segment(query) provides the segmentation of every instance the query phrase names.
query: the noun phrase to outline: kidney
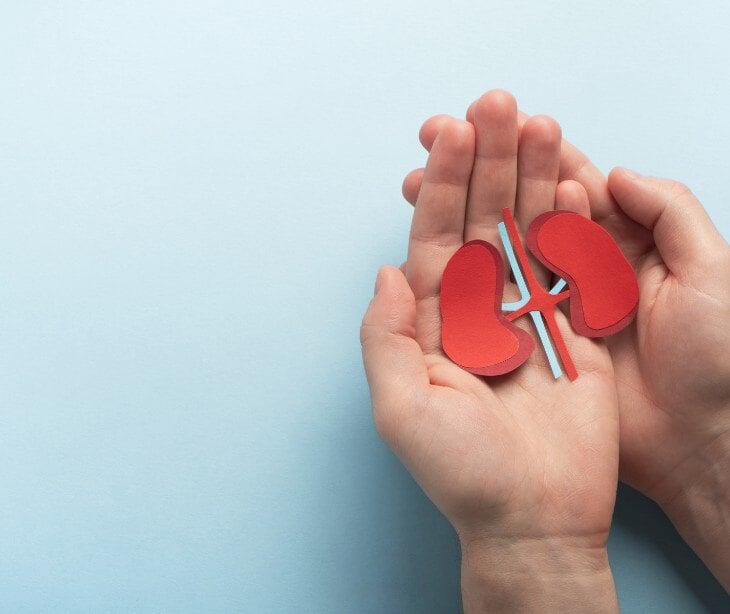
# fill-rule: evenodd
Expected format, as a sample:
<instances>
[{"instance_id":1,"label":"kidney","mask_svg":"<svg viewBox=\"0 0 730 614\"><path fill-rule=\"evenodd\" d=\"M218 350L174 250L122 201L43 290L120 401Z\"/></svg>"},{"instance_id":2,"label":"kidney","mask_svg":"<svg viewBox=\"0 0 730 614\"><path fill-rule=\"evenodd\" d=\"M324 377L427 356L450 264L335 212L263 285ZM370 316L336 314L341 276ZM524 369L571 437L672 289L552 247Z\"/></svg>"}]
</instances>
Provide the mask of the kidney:
<instances>
[{"instance_id":1,"label":"kidney","mask_svg":"<svg viewBox=\"0 0 730 614\"><path fill-rule=\"evenodd\" d=\"M504 271L500 252L489 242L478 240L467 242L450 259L443 273L440 297L443 348L450 360L476 375L501 375L514 370L527 360L536 345L530 334L512 323L513 319L531 311L542 315L570 379L575 379L577 374L555 318L555 303L569 297L571 325L577 334L594 338L615 334L630 324L638 310L639 290L635 272L609 233L587 217L564 211L551 211L538 216L529 227L526 236L527 246L541 264L567 282L568 291L553 295L542 288L530 270L528 276L529 295L521 308L508 319L502 311ZM531 266L521 245L516 245L517 259L523 273ZM513 242L520 243L511 213L505 209L505 222L513 235Z\"/></svg>"},{"instance_id":2,"label":"kidney","mask_svg":"<svg viewBox=\"0 0 730 614\"><path fill-rule=\"evenodd\" d=\"M448 262L442 277L440 301L442 320L442 344L445 352L452 360L468 371L480 375L498 375L510 372L522 364L534 349L534 342L530 334L508 321L502 313L501 304L504 281L504 272L500 252L487 241L475 240L464 244Z\"/></svg>"},{"instance_id":3,"label":"kidney","mask_svg":"<svg viewBox=\"0 0 730 614\"><path fill-rule=\"evenodd\" d=\"M538 216L530 225L526 237L528 248L543 265L566 281L570 290L570 311L572 328L581 335L594 338L608 336L620 331L632 321L638 308L639 290L635 272L609 233L597 223L576 213L560 211L551 211Z\"/></svg>"}]
</instances>

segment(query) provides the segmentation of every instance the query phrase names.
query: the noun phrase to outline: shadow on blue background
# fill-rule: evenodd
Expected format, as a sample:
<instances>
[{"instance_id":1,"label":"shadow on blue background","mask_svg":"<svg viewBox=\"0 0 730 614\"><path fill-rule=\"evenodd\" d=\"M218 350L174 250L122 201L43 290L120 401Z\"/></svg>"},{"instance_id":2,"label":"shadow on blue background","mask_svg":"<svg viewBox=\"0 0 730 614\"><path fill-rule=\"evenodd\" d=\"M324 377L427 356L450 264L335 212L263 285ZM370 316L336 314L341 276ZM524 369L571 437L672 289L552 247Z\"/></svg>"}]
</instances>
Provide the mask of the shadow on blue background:
<instances>
[{"instance_id":1,"label":"shadow on blue background","mask_svg":"<svg viewBox=\"0 0 730 614\"><path fill-rule=\"evenodd\" d=\"M730 598L719 583L677 533L672 524L655 503L625 484L620 484L618 491L612 533L630 533L635 548L651 550L656 552L686 588L690 590L696 598L696 602L709 612L720 614L728 612L730 608ZM641 578L642 570L636 569L636 562L623 568L614 568L618 589L620 594L622 584L634 584L628 577ZM625 550L614 540L609 543L609 557L617 550ZM631 590L641 590L639 583Z\"/></svg>"},{"instance_id":2,"label":"shadow on blue background","mask_svg":"<svg viewBox=\"0 0 730 614\"><path fill-rule=\"evenodd\" d=\"M321 466L321 484L340 493L338 497L326 496L329 507L321 512L330 518L327 535L323 537L323 556L329 559L327 566L320 564L321 574L314 574L330 594L317 596L318 607L302 606L305 611L389 612L409 614L454 612L460 609L459 570L460 563L458 540L449 523L424 494L399 461L379 439L371 422L369 396L363 395L351 407L357 416L331 435L341 442ZM332 509L332 500L337 500L341 509Z\"/></svg>"}]
</instances>

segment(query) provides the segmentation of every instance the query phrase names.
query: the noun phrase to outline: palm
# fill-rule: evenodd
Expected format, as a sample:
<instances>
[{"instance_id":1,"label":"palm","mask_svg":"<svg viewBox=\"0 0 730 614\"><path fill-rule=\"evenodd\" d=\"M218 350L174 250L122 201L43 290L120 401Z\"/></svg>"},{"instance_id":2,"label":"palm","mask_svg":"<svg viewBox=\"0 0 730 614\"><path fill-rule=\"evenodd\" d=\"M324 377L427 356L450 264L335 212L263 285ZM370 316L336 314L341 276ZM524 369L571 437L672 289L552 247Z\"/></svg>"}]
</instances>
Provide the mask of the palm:
<instances>
[{"instance_id":1,"label":"palm","mask_svg":"<svg viewBox=\"0 0 730 614\"><path fill-rule=\"evenodd\" d=\"M496 227L503 203L512 202L515 216L524 229L536 215L555 206L558 175L560 134L555 124L539 119L522 131L518 156L516 110L505 110L505 101L487 98L482 117L485 125L476 127L476 157L464 144L465 135L442 131L432 151L414 216L406 275L415 297L415 338L423 352L429 383L414 425L398 428L400 435L393 445L425 490L457 527L468 527L487 516L498 517L523 534L589 536L603 542L608 532L615 493L618 453L618 419L612 368L605 346L573 334L566 319L558 313L559 325L582 376L575 382L553 379L544 356L537 349L523 367L505 377L485 379L469 374L447 359L441 351L438 289L445 262L464 241L482 237L497 244ZM563 197L565 208L582 208L574 190ZM574 510L585 510L579 517Z\"/></svg>"},{"instance_id":2,"label":"palm","mask_svg":"<svg viewBox=\"0 0 730 614\"><path fill-rule=\"evenodd\" d=\"M689 446L697 446L697 436L703 437L704 404L711 407L720 396L727 397L730 390L727 361L720 349L730 346L730 334L727 328L730 299L726 284L720 284L726 265L712 263L713 254L689 267L678 267L680 275L669 268L653 239L652 233L620 213L609 218L606 225L618 238L636 268L640 286L640 306L634 324L608 342L615 370L621 412L622 478L650 494L657 495L662 482L692 451ZM607 193L602 207L614 206Z\"/></svg>"},{"instance_id":3,"label":"palm","mask_svg":"<svg viewBox=\"0 0 730 614\"><path fill-rule=\"evenodd\" d=\"M503 515L520 527L520 531L538 530L557 535L574 534L604 538L608 531L614 496L618 455L618 427L615 392L608 353L603 346L568 334L568 343L584 374L572 383L565 378L553 380L546 363L539 355L535 355L518 371L496 382L468 374L443 356L431 354L426 361L431 386L428 398L429 410L440 416L436 421L424 421L411 440L409 465L432 498L457 525L467 525L488 515ZM579 508L590 512L577 517L570 510ZM567 324L562 316L563 330L567 332Z\"/></svg>"}]
</instances>

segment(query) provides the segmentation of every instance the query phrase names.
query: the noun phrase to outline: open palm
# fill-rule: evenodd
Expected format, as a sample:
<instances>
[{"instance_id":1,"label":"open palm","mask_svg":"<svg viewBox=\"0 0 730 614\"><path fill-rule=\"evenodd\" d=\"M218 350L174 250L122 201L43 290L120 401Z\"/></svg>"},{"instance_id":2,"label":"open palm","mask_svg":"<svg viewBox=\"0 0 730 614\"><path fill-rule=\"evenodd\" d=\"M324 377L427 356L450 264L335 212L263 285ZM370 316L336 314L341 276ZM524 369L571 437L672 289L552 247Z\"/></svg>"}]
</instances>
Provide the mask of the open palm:
<instances>
[{"instance_id":1,"label":"open palm","mask_svg":"<svg viewBox=\"0 0 730 614\"><path fill-rule=\"evenodd\" d=\"M380 271L376 294L364 319L361 336L377 429L456 528L463 541L507 535L527 539L566 539L595 549L605 546L614 503L618 458L618 409L610 357L604 344L575 335L562 313L558 313L559 326L580 375L576 382L553 378L546 359L537 348L524 366L506 376L487 378L476 377L452 363L441 351L439 294L441 276L449 258L466 240L483 239L499 245L497 227L503 207L510 206L522 231L537 215L557 207L588 215L588 198L584 189L575 182L558 183L561 137L557 123L543 116L530 119L519 132L515 99L497 90L482 97L476 107L474 124L453 119L442 121L429 155L415 209L404 273L390 266ZM514 290L508 282L505 289L506 301Z\"/></svg>"}]
</instances>

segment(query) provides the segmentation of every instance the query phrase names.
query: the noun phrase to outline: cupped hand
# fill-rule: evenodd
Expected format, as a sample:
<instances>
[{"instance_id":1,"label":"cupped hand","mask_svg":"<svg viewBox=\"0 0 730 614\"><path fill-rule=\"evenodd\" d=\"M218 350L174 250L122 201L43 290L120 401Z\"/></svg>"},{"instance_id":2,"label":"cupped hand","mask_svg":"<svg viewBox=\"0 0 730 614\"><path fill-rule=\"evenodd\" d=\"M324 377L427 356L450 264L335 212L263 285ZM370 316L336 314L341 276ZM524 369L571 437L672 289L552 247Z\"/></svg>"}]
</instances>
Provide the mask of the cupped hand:
<instances>
[{"instance_id":1,"label":"cupped hand","mask_svg":"<svg viewBox=\"0 0 730 614\"><path fill-rule=\"evenodd\" d=\"M374 296L362 323L361 340L377 429L456 529L465 552L486 546L493 554L504 549L552 552L552 561L560 560L556 553L571 551L567 559L606 569L605 548L615 498L618 458L618 409L610 356L602 343L575 335L563 315L558 313L560 329L581 376L574 382L553 378L539 346L520 369L502 377L482 378L462 370L442 353L440 335L439 285L445 264L463 242L481 238L499 246L497 227L503 206L511 208L522 232L535 216L557 207L588 215L588 200L584 189L574 181L558 185L561 141L560 127L547 117L530 118L519 130L516 102L509 94L497 90L482 97L474 109L474 123L443 117L432 145L415 206L405 271L385 266L379 273Z\"/></svg>"},{"instance_id":2,"label":"cupped hand","mask_svg":"<svg viewBox=\"0 0 730 614\"><path fill-rule=\"evenodd\" d=\"M560 179L578 181L588 192L591 218L607 228L637 271L641 297L636 320L630 327L607 340L614 368L620 408L620 478L659 502L686 538L728 588L730 584L730 560L719 551L730 546L730 333L730 249L690 190L676 181L641 176L625 169L615 168L606 179L588 158L564 140L561 148ZM448 117L438 115L425 122L420 132L421 141L428 151ZM423 182L423 168L408 174L402 189L407 200L414 203ZM468 109L467 118L476 125L475 104ZM520 124L528 118L520 114Z\"/></svg>"}]
</instances>

